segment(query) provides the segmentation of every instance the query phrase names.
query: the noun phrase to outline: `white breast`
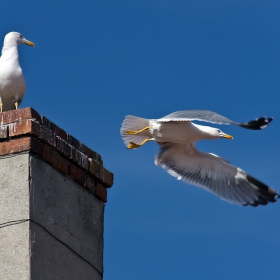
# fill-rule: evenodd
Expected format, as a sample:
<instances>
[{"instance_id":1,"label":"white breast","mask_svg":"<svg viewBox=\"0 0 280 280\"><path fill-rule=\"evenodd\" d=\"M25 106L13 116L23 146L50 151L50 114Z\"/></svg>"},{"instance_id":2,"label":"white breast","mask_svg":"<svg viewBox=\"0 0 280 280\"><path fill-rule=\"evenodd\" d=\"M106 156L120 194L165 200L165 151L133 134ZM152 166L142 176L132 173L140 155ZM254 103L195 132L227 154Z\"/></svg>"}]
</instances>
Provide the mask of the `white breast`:
<instances>
[{"instance_id":1,"label":"white breast","mask_svg":"<svg viewBox=\"0 0 280 280\"><path fill-rule=\"evenodd\" d=\"M20 102L24 95L26 90L26 86L22 70L19 64L17 55L13 56L8 51L0 58L0 96L3 106L4 111L8 110L15 109L15 102Z\"/></svg>"},{"instance_id":2,"label":"white breast","mask_svg":"<svg viewBox=\"0 0 280 280\"><path fill-rule=\"evenodd\" d=\"M150 130L149 130L156 142L161 142L182 143L191 142L195 142L203 138L201 131L197 126L190 122L164 122L150 121L150 126L151 126Z\"/></svg>"}]
</instances>

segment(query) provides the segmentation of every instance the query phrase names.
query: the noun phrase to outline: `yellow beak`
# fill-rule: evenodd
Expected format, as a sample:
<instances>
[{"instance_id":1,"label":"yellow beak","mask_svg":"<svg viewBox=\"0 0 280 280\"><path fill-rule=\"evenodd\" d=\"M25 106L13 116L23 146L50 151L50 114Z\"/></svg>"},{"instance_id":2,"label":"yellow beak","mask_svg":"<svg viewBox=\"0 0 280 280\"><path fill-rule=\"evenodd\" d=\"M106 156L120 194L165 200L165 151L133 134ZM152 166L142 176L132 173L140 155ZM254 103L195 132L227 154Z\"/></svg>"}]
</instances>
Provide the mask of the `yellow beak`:
<instances>
[{"instance_id":1,"label":"yellow beak","mask_svg":"<svg viewBox=\"0 0 280 280\"><path fill-rule=\"evenodd\" d=\"M24 40L24 43L30 46L35 47L35 44L33 42L26 40Z\"/></svg>"},{"instance_id":2,"label":"yellow beak","mask_svg":"<svg viewBox=\"0 0 280 280\"><path fill-rule=\"evenodd\" d=\"M232 141L233 137L233 136L227 134L223 134L222 138L223 137L224 138L231 139Z\"/></svg>"}]
</instances>

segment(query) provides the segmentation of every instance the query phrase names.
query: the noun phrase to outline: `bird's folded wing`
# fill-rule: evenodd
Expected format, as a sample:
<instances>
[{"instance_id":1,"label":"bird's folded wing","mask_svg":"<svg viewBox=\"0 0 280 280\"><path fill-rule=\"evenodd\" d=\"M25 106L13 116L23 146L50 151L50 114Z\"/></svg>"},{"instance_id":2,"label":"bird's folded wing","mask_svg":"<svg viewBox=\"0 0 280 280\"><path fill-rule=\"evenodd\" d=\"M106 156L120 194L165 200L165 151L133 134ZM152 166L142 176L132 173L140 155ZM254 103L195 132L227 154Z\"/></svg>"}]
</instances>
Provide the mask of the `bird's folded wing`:
<instances>
[{"instance_id":1,"label":"bird's folded wing","mask_svg":"<svg viewBox=\"0 0 280 280\"><path fill-rule=\"evenodd\" d=\"M191 121L195 120L208 122L212 123L223 124L232 124L248 129L254 130L258 130L263 129L269 125L269 124L273 119L274 118L269 118L263 117L244 123L239 123L231 120L223 116L211 111L207 110L185 110L181 111L178 111L170 114L162 118L157 120L158 122L162 122L185 121Z\"/></svg>"},{"instance_id":2,"label":"bird's folded wing","mask_svg":"<svg viewBox=\"0 0 280 280\"><path fill-rule=\"evenodd\" d=\"M222 158L214 155L201 152L195 149L194 144L180 144L164 143L161 146L155 160L155 164L163 167L170 174L187 183L200 187L213 193L222 199L232 203L243 205L249 205L256 206L260 204L265 205L269 202L276 202L275 198L280 196L275 191L256 179L246 173L242 170L230 164Z\"/></svg>"}]
</instances>

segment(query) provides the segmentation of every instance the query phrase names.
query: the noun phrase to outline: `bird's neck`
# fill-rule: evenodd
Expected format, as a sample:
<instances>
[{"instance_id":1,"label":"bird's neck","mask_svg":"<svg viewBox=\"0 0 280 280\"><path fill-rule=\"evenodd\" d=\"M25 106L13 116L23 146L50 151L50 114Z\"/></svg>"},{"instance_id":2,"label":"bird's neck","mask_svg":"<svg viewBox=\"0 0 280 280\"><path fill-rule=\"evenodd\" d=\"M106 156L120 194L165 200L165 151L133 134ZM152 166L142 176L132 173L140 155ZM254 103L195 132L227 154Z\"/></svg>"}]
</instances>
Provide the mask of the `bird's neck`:
<instances>
[{"instance_id":1,"label":"bird's neck","mask_svg":"<svg viewBox=\"0 0 280 280\"><path fill-rule=\"evenodd\" d=\"M192 123L196 128L199 131L198 136L200 139L197 140L201 140L205 139L209 140L212 140L218 138L216 137L215 137L209 133L207 129L209 127L205 126Z\"/></svg>"},{"instance_id":2,"label":"bird's neck","mask_svg":"<svg viewBox=\"0 0 280 280\"><path fill-rule=\"evenodd\" d=\"M9 60L11 59L18 60L19 54L18 56L18 52L17 45L13 46L9 45L9 46L4 45L2 49L1 61L2 60Z\"/></svg>"}]
</instances>

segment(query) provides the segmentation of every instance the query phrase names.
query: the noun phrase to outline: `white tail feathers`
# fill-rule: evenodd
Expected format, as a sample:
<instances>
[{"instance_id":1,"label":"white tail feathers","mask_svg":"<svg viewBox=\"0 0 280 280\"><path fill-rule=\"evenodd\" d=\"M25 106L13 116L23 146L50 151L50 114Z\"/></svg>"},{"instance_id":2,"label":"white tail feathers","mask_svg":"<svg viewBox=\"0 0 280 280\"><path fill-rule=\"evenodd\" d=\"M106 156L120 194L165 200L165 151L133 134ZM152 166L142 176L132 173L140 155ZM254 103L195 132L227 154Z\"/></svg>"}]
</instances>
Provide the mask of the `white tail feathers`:
<instances>
[{"instance_id":1,"label":"white tail feathers","mask_svg":"<svg viewBox=\"0 0 280 280\"><path fill-rule=\"evenodd\" d=\"M139 145L141 143L145 140L152 137L148 130L146 130L138 134L132 135L126 135L124 134L128 131L137 131L149 126L150 121L149 120L149 119L140 118L135 116L127 115L129 116L126 116L122 124L121 128L120 133L125 144L127 146L132 142Z\"/></svg>"}]
</instances>

